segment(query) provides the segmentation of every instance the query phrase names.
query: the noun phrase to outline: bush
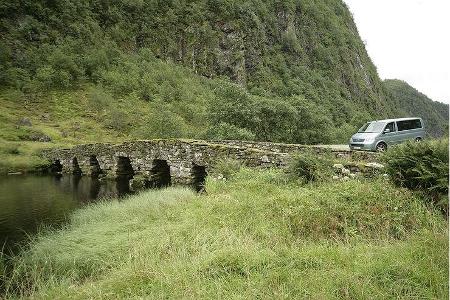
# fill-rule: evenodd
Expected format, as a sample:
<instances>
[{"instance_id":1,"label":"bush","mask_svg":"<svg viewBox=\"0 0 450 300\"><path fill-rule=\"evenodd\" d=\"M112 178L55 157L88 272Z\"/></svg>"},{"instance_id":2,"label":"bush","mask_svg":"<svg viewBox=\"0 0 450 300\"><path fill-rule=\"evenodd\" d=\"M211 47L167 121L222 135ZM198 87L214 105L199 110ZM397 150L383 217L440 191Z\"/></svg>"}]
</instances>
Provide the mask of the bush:
<instances>
[{"instance_id":1,"label":"bush","mask_svg":"<svg viewBox=\"0 0 450 300\"><path fill-rule=\"evenodd\" d=\"M111 95L107 92L100 86L98 87L94 87L89 90L87 97L88 101L88 105L90 109L96 112L99 112L103 110L109 106L113 101L113 99Z\"/></svg>"},{"instance_id":2,"label":"bush","mask_svg":"<svg viewBox=\"0 0 450 300\"><path fill-rule=\"evenodd\" d=\"M106 123L107 127L114 130L122 132L126 132L128 127L129 126L131 121L129 117L126 113L122 111L117 109L113 109L110 113L108 119Z\"/></svg>"},{"instance_id":3,"label":"bush","mask_svg":"<svg viewBox=\"0 0 450 300\"><path fill-rule=\"evenodd\" d=\"M383 159L386 164L386 170L395 184L399 186L403 186L413 190L423 191L435 204L445 211L448 211L448 201L441 197L448 194L449 167L448 144L448 139L436 140L422 142L418 143L414 142L410 142L394 147L384 154Z\"/></svg>"},{"instance_id":4,"label":"bush","mask_svg":"<svg viewBox=\"0 0 450 300\"><path fill-rule=\"evenodd\" d=\"M206 139L217 140L254 140L255 136L252 132L244 128L241 128L231 124L222 122L217 125L213 126L209 128L206 134Z\"/></svg>"},{"instance_id":5,"label":"bush","mask_svg":"<svg viewBox=\"0 0 450 300\"><path fill-rule=\"evenodd\" d=\"M288 170L288 172L293 178L298 179L303 183L308 183L318 181L323 181L328 179L332 177L332 167L333 163L329 155L325 154L318 154L311 150L307 150L307 151L295 154L293 158Z\"/></svg>"},{"instance_id":6,"label":"bush","mask_svg":"<svg viewBox=\"0 0 450 300\"><path fill-rule=\"evenodd\" d=\"M183 118L177 114L169 110L169 107L160 103L156 103L158 104L154 104L154 109L153 113L146 118L143 123L133 134L137 137L147 139L156 139L161 138L165 139L170 138L179 138L185 135L187 126Z\"/></svg>"}]
</instances>

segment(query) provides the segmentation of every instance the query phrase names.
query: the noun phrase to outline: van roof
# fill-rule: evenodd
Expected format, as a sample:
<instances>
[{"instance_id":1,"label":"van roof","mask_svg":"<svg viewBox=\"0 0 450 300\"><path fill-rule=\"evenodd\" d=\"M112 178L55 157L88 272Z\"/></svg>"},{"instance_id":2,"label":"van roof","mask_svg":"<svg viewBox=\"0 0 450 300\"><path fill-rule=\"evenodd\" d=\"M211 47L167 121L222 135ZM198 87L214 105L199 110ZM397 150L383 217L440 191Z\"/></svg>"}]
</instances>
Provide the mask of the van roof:
<instances>
[{"instance_id":1,"label":"van roof","mask_svg":"<svg viewBox=\"0 0 450 300\"><path fill-rule=\"evenodd\" d=\"M373 122L392 122L396 121L413 120L418 119L422 120L421 118L417 117L407 117L409 118L404 118L388 119L372 121Z\"/></svg>"}]
</instances>

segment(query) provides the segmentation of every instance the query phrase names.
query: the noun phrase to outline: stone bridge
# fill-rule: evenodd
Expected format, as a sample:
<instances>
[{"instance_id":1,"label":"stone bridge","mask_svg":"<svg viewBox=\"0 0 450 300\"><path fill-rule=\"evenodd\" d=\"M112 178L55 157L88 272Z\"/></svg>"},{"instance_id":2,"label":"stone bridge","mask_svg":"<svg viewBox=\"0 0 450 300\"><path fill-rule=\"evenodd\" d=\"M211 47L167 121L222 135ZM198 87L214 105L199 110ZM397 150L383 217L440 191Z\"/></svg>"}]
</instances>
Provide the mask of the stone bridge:
<instances>
[{"instance_id":1,"label":"stone bridge","mask_svg":"<svg viewBox=\"0 0 450 300\"><path fill-rule=\"evenodd\" d=\"M331 151L335 156L353 158L356 154L369 161L371 153L352 152L347 150L326 149L321 147L268 143L232 141L216 141L210 142L194 140L152 140L148 141L139 141L125 142L121 144L91 144L79 145L69 149L55 149L47 150L42 153L43 157L51 162L51 172L93 176L103 176L114 178L121 176L132 178L140 178L144 180L146 186L155 187L167 186L173 184L196 184L204 182L206 175L213 169L216 162L226 159L237 160L250 167L269 168L282 168L287 165L292 153L302 151L308 148L312 148L319 154L325 151Z\"/></svg>"}]
</instances>

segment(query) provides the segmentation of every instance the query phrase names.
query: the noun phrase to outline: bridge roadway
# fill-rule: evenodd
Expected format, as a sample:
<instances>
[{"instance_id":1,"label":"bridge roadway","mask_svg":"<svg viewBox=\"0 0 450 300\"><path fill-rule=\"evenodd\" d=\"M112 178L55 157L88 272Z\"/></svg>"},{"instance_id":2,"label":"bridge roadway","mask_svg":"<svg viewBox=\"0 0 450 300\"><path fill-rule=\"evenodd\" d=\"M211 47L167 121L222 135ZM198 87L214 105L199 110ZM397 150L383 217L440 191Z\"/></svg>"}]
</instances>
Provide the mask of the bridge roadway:
<instances>
[{"instance_id":1,"label":"bridge roadway","mask_svg":"<svg viewBox=\"0 0 450 300\"><path fill-rule=\"evenodd\" d=\"M104 176L112 178L122 176L134 177L139 176L144 179L152 186L164 186L172 184L190 184L204 180L208 172L213 169L216 162L227 159L237 160L250 167L268 168L272 167L282 168L287 165L292 153L304 151L310 148L319 154L330 150L336 157L343 157L370 160L373 154L365 152L355 152L337 147L310 146L262 142L234 141L169 140L148 140L146 141L132 141L119 144L91 144L79 145L69 149L51 149L43 151L42 156L51 163L50 169L54 172L61 173L94 176Z\"/></svg>"}]
</instances>

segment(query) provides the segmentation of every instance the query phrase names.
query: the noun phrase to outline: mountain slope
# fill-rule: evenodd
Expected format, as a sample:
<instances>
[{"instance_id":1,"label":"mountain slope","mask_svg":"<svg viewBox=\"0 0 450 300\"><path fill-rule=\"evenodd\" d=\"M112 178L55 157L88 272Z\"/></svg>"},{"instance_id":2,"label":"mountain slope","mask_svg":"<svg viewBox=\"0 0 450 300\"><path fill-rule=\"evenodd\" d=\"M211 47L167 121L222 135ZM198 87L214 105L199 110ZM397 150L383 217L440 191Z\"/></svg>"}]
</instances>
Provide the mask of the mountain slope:
<instances>
[{"instance_id":1,"label":"mountain slope","mask_svg":"<svg viewBox=\"0 0 450 300\"><path fill-rule=\"evenodd\" d=\"M386 80L383 82L386 87L390 97L398 102L398 106L403 110L406 116L414 116L423 117L427 131L430 135L436 137L448 135L449 105L435 101L433 101L425 95L421 93L404 81L398 80Z\"/></svg>"},{"instance_id":2,"label":"mountain slope","mask_svg":"<svg viewBox=\"0 0 450 300\"><path fill-rule=\"evenodd\" d=\"M391 99L364 47L348 9L341 0L266 0L227 1L223 0L170 1L154 0L72 0L64 1L42 0L0 1L0 78L1 96L15 111L4 110L2 126L10 129L0 137L8 141L23 139L23 129L16 126L21 117L33 118L35 124L45 132L46 122L61 123L75 118L81 136L74 141L59 130L50 130L54 140L70 143L90 140L95 136L117 136L121 139L171 137L252 139L296 143L343 143L364 121L401 115L397 101ZM31 106L49 117L44 122L27 108ZM70 103L54 101L54 94L63 94ZM65 120L51 113L60 110L64 109ZM79 99L80 93L89 96Z\"/></svg>"}]
</instances>

